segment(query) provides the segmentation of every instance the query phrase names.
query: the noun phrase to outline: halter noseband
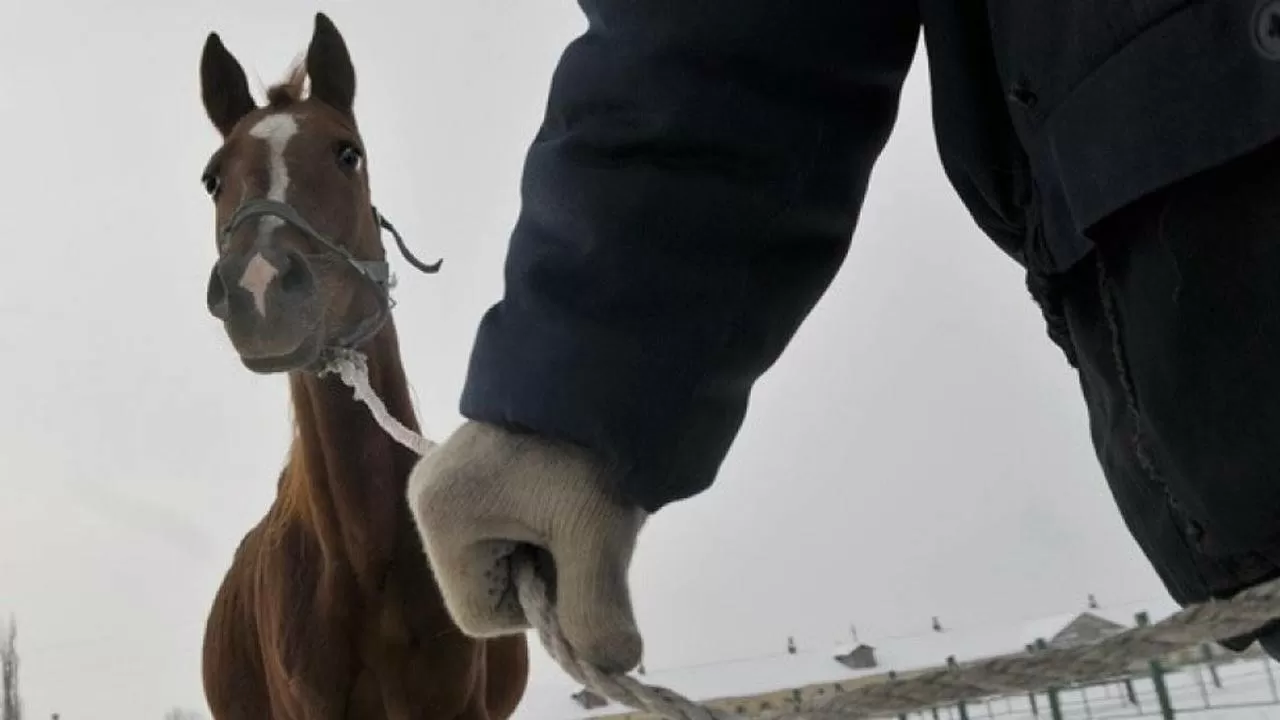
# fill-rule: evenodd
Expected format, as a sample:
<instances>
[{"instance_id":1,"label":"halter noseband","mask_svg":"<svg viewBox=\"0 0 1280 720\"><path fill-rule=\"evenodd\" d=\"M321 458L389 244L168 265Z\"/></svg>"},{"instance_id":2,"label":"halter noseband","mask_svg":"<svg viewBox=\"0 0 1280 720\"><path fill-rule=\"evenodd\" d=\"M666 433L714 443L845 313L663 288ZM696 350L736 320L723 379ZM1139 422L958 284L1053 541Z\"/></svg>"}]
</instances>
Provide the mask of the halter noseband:
<instances>
[{"instance_id":1,"label":"halter noseband","mask_svg":"<svg viewBox=\"0 0 1280 720\"><path fill-rule=\"evenodd\" d=\"M395 281L385 260L360 260L347 249L317 230L292 206L286 203L264 198L246 200L237 208L221 231L222 246L226 247L237 228L250 219L270 215L284 221L355 269L373 287L378 303L378 310L350 331L324 350L349 350L369 339L380 330L388 318L394 302L389 293ZM391 232L402 255L413 267L426 274L436 274L441 269L442 259L428 265L413 255L394 226L374 206L373 213L378 227Z\"/></svg>"}]
</instances>

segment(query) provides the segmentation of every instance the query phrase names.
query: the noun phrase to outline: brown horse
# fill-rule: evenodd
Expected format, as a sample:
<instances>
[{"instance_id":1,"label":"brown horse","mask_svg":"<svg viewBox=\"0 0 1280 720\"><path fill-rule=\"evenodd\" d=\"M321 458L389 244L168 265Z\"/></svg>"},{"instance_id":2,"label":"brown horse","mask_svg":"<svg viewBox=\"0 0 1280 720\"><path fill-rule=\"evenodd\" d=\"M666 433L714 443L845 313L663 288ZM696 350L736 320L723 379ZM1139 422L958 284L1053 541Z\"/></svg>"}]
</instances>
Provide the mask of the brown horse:
<instances>
[{"instance_id":1,"label":"brown horse","mask_svg":"<svg viewBox=\"0 0 1280 720\"><path fill-rule=\"evenodd\" d=\"M243 365L257 373L288 373L296 430L274 503L243 539L213 603L204 641L203 674L206 697L216 720L492 720L510 717L524 692L529 669L524 635L481 641L463 636L447 613L404 500L407 478L418 457L393 442L339 380L322 372L335 350L357 349L367 357L371 385L400 423L417 430L387 295L388 276L379 215L371 203L366 161L353 112L355 76L345 43L330 19L319 13L304 63L267 93L268 105L259 108L251 97L243 70L215 33L208 36L200 65L205 112L224 140L204 171L203 182L216 207L218 257L208 285L208 310L221 321Z\"/></svg>"}]
</instances>

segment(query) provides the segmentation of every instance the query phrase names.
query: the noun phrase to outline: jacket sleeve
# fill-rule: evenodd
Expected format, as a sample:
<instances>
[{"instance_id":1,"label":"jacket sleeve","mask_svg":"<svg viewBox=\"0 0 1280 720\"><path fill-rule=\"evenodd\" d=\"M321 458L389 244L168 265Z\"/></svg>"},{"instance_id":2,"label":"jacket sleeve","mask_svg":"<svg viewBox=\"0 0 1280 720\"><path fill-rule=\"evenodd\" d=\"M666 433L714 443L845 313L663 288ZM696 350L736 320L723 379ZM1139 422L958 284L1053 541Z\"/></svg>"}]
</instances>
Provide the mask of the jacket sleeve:
<instances>
[{"instance_id":1,"label":"jacket sleeve","mask_svg":"<svg viewBox=\"0 0 1280 720\"><path fill-rule=\"evenodd\" d=\"M510 241L504 272L505 294L481 319L462 397L462 415L575 442L593 449L622 468L623 495L651 511L709 488L740 426L754 382L773 364L827 286L847 253L870 173L896 118L900 88L915 51L919 28L914 2L830 0L581 0L589 28L566 49L554 74L546 114L525 161L521 190L522 206Z\"/></svg>"}]
</instances>

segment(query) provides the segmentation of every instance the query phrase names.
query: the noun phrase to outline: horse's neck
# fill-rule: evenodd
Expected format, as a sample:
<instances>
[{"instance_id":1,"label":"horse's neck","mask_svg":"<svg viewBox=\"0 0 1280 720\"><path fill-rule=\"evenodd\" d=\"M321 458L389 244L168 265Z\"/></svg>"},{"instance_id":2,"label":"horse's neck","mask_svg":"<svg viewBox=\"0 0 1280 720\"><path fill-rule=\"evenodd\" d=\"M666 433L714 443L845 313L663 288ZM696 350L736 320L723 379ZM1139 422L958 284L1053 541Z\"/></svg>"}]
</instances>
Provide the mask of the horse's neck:
<instances>
[{"instance_id":1,"label":"horse's neck","mask_svg":"<svg viewBox=\"0 0 1280 720\"><path fill-rule=\"evenodd\" d=\"M297 430L286 483L280 490L296 503L330 559L349 562L359 575L380 573L390 560L405 519L404 494L408 475L417 456L395 442L375 421L370 411L336 375L315 376L295 373L291 377L291 389ZM394 325L390 322L363 350L367 355L370 385L393 416L415 432L418 428L400 359Z\"/></svg>"}]
</instances>

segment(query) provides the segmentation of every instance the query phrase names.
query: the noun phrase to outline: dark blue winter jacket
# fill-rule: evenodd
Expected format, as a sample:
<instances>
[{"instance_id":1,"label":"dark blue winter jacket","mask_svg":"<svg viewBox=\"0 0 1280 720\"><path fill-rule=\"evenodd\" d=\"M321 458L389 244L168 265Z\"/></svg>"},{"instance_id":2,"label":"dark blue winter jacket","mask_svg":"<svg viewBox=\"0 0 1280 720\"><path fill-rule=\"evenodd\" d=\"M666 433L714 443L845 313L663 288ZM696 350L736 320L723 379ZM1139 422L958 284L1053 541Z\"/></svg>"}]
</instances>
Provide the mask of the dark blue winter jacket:
<instances>
[{"instance_id":1,"label":"dark blue winter jacket","mask_svg":"<svg viewBox=\"0 0 1280 720\"><path fill-rule=\"evenodd\" d=\"M567 48L553 78L545 119L529 151L522 184L522 209L510 243L503 298L482 318L461 406L464 415L570 439L599 451L626 469L624 494L651 510L708 488L740 425L753 383L777 358L845 258L871 171L895 121L899 93L922 28L929 57L937 139L946 174L984 232L1027 271L1028 284L1060 342L1052 279L1089 252L1091 228L1120 207L1154 190L1280 137L1280 0L796 0L580 0L590 28Z\"/></svg>"}]
</instances>

